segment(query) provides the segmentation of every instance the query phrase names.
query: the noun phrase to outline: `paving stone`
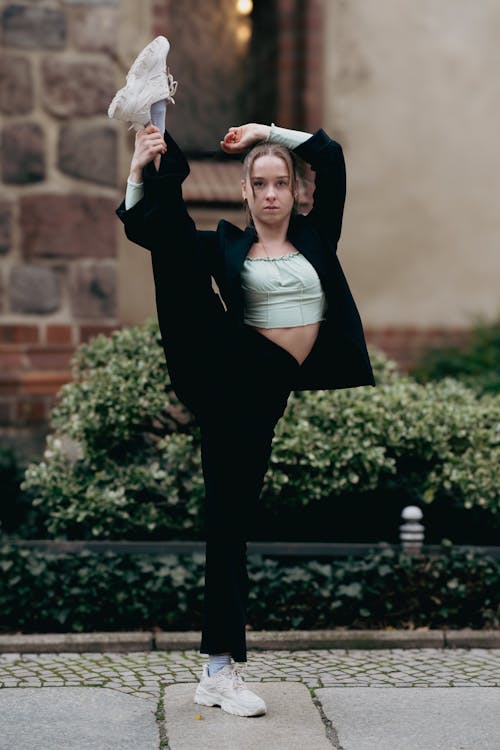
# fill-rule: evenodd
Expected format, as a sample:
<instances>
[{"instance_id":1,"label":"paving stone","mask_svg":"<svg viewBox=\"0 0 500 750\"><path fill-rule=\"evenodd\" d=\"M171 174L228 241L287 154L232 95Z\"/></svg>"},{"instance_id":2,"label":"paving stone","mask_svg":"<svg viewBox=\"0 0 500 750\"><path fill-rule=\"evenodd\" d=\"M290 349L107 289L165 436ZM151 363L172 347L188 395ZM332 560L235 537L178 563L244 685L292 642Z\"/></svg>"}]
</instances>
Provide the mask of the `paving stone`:
<instances>
[{"instance_id":1,"label":"paving stone","mask_svg":"<svg viewBox=\"0 0 500 750\"><path fill-rule=\"evenodd\" d=\"M194 683L169 687L165 692L165 711L170 750L191 750L197 746L206 750L220 750L224 748L234 748L238 750L254 750L258 748L271 748L275 750L302 750L307 747L317 750L331 750L331 745L326 736L324 726L307 690L303 685L280 683L259 684L258 691L266 703L267 711L265 716L250 718L231 716L217 708L196 705L193 701ZM201 720L196 720L197 713L202 716Z\"/></svg>"},{"instance_id":2,"label":"paving stone","mask_svg":"<svg viewBox=\"0 0 500 750\"><path fill-rule=\"evenodd\" d=\"M387 750L391 748L404 750L498 750L498 739L500 735L500 690L492 689L457 688L452 690L444 688L371 688L325 688L316 691L316 696L320 701L324 711L336 730L340 746L345 750Z\"/></svg>"},{"instance_id":3,"label":"paving stone","mask_svg":"<svg viewBox=\"0 0 500 750\"><path fill-rule=\"evenodd\" d=\"M2 718L2 747L23 750L92 750L96 748L102 750L158 750L158 732L154 715L150 706L130 696L103 688L67 688L63 690L52 688L27 688L22 690L22 701L19 690L0 690L0 714Z\"/></svg>"},{"instance_id":4,"label":"paving stone","mask_svg":"<svg viewBox=\"0 0 500 750\"><path fill-rule=\"evenodd\" d=\"M313 688L327 684L359 686L379 682L385 685L401 685L406 687L417 682L427 686L457 683L472 684L500 684L500 652L496 650L456 650L444 651L427 651L424 659L420 651L393 651L383 657L381 651L363 651L353 658L334 650L330 652L320 651L296 652L292 655L285 652L250 652L246 671L247 679L262 680L276 679L288 681L301 680ZM21 677L28 678L30 674L37 680L57 679L65 682L79 680L83 685L91 678L105 684L120 684L136 690L150 680L152 684L169 684L185 680L198 681L204 657L194 652L150 652L133 654L41 654L37 655L5 654L0 662L0 681L11 678L16 684ZM114 666L111 675L102 674L108 672L110 663ZM404 664L399 663L404 654Z\"/></svg>"}]
</instances>

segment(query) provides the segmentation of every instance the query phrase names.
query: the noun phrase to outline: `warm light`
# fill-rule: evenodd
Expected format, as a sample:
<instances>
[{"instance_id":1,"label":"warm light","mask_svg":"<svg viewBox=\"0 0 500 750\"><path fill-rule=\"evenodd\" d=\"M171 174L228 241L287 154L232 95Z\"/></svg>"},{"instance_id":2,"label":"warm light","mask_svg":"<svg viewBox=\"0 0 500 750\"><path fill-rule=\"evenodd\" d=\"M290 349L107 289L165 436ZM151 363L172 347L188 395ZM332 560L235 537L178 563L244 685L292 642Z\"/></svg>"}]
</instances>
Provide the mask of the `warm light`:
<instances>
[{"instance_id":1,"label":"warm light","mask_svg":"<svg viewBox=\"0 0 500 750\"><path fill-rule=\"evenodd\" d=\"M237 26L236 32L236 37L239 43L243 45L248 43L251 37L252 32L250 26L246 23L242 23Z\"/></svg>"},{"instance_id":2,"label":"warm light","mask_svg":"<svg viewBox=\"0 0 500 750\"><path fill-rule=\"evenodd\" d=\"M240 14L247 15L251 13L253 9L253 4L252 0L237 0L237 9Z\"/></svg>"}]
</instances>

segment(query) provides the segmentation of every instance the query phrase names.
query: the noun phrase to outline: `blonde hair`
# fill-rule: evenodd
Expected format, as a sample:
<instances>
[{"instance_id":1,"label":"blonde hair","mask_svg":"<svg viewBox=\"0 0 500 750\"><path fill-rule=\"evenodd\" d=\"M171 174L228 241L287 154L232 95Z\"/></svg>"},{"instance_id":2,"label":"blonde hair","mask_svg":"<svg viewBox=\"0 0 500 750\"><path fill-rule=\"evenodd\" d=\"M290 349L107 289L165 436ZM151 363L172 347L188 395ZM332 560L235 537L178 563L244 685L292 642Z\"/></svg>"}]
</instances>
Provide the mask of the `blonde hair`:
<instances>
[{"instance_id":1,"label":"blonde hair","mask_svg":"<svg viewBox=\"0 0 500 750\"><path fill-rule=\"evenodd\" d=\"M298 208L297 203L298 186L297 163L293 154L289 149L279 144L265 141L255 145L246 155L243 161L242 170L245 183L251 175L253 166L256 160L263 156L274 156L283 160L287 166L290 179L290 187L294 200L292 213L296 213ZM245 198L245 204L248 224L253 226L253 219L247 202ZM255 195L253 185L252 187L252 193Z\"/></svg>"}]
</instances>

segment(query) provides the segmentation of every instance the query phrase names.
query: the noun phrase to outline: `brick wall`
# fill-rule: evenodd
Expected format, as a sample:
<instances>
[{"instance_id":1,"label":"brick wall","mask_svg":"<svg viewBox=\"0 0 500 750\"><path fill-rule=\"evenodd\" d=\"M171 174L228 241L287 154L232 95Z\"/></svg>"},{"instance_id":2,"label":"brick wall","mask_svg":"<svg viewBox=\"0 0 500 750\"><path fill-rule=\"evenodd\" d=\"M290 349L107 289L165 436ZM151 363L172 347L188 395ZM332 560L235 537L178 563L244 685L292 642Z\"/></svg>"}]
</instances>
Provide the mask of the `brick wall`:
<instances>
[{"instance_id":1,"label":"brick wall","mask_svg":"<svg viewBox=\"0 0 500 750\"><path fill-rule=\"evenodd\" d=\"M367 326L365 332L368 345L378 348L397 363L401 372L407 372L417 365L423 355L431 349L446 346L454 346L461 347L466 345L469 335L469 330L465 328L416 327L400 326L374 328Z\"/></svg>"}]
</instances>

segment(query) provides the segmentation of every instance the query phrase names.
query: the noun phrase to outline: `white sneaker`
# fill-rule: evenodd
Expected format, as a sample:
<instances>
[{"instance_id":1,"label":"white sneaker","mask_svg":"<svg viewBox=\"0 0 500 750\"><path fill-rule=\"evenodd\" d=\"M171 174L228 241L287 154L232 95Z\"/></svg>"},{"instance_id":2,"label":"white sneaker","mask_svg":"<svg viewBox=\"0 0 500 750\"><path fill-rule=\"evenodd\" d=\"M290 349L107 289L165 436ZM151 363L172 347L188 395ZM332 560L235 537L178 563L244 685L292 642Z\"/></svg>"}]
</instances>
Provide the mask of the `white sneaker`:
<instances>
[{"instance_id":1,"label":"white sneaker","mask_svg":"<svg viewBox=\"0 0 500 750\"><path fill-rule=\"evenodd\" d=\"M126 85L116 93L108 109L108 117L131 123L131 129L140 130L150 122L150 108L153 103L163 100L174 103L173 97L177 88L177 83L173 78L166 65L166 60L170 47L168 40L163 36L158 36L140 52L130 69L126 78Z\"/></svg>"},{"instance_id":2,"label":"white sneaker","mask_svg":"<svg viewBox=\"0 0 500 750\"><path fill-rule=\"evenodd\" d=\"M215 673L213 677L209 677L208 665L204 665L201 680L195 691L194 703L208 706L219 706L228 713L240 716L258 716L266 713L266 706L264 701L247 687L238 669L227 665Z\"/></svg>"}]
</instances>

